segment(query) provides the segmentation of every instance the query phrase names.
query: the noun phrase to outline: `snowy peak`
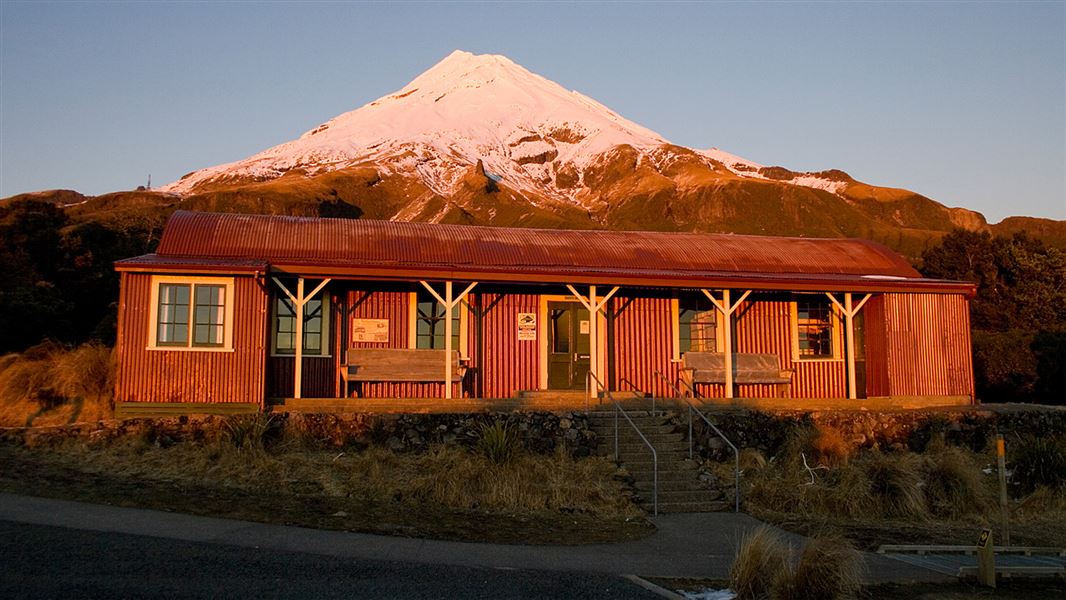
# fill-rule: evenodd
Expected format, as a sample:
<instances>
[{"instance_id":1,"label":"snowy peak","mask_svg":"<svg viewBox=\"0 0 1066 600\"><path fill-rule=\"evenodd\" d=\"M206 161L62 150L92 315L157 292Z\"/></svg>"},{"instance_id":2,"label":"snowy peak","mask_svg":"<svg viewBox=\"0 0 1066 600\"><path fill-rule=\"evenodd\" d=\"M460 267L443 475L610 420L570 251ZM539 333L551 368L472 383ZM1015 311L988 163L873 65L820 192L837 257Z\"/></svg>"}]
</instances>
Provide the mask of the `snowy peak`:
<instances>
[{"instance_id":1,"label":"snowy peak","mask_svg":"<svg viewBox=\"0 0 1066 600\"><path fill-rule=\"evenodd\" d=\"M594 100L529 71L502 55L475 55L457 50L397 91L315 127L296 140L274 147L244 160L196 172L165 188L182 194L206 184L247 178L270 179L297 168L312 173L372 162L387 174L416 171L430 189L445 195L451 192L465 169L482 159L487 170L506 181L512 188L534 191L555 197L569 197L571 192L560 192L555 184L559 171L578 172L595 157L621 144L648 149L667 143L662 136L624 118Z\"/></svg>"},{"instance_id":2,"label":"snowy peak","mask_svg":"<svg viewBox=\"0 0 1066 600\"><path fill-rule=\"evenodd\" d=\"M618 158L620 146L634 149L638 163L661 166L670 162L662 149L674 145L655 132L626 119L595 100L533 73L502 55L482 55L456 50L399 90L321 124L295 139L243 160L194 172L162 189L181 194L243 182L270 180L295 170L309 176L355 166L372 166L383 178L394 175L415 178L435 194L446 197L454 194L470 167L481 161L488 175L516 192L587 207L591 196L603 195L586 184L585 173ZM770 179L838 192L839 184L798 176L789 181L755 163L714 149L694 152L704 167L724 175L756 179Z\"/></svg>"}]
</instances>

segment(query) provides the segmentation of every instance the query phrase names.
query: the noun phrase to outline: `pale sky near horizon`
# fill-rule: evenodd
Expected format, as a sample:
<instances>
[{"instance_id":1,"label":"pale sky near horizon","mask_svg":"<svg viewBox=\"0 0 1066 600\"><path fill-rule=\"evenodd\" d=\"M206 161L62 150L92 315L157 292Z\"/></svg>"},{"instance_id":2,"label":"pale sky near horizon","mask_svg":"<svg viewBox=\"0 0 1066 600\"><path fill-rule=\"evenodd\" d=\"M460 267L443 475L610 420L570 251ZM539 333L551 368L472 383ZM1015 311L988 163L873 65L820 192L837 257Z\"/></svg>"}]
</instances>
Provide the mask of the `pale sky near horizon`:
<instances>
[{"instance_id":1,"label":"pale sky near horizon","mask_svg":"<svg viewBox=\"0 0 1066 600\"><path fill-rule=\"evenodd\" d=\"M680 145L698 148L716 147L760 163L804 171L838 168L870 184L907 188L946 204L981 211L993 223L1011 214L1066 219L1066 2L754 3L365 3L343 2L31 3L2 0L0 7L0 197L41 189L70 188L89 195L134 188L151 175L154 186L168 183L193 170L240 159L292 138L335 116L393 92L456 49L505 55L532 71L585 94Z\"/></svg>"}]
</instances>

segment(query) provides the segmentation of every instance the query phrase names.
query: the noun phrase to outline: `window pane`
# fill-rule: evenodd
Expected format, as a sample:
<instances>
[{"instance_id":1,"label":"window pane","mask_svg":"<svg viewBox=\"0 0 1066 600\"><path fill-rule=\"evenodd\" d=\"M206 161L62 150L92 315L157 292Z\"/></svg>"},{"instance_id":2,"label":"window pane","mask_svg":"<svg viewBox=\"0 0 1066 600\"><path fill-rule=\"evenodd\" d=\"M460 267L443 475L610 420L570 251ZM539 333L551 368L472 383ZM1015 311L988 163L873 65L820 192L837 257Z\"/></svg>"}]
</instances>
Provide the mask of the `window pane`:
<instances>
[{"instance_id":1,"label":"window pane","mask_svg":"<svg viewBox=\"0 0 1066 600\"><path fill-rule=\"evenodd\" d=\"M200 346L219 346L223 345L224 315L224 306L225 294L223 286L213 285L195 285L195 292L196 304L194 312L194 328L193 345Z\"/></svg>"},{"instance_id":2,"label":"window pane","mask_svg":"<svg viewBox=\"0 0 1066 600\"><path fill-rule=\"evenodd\" d=\"M160 284L159 291L159 302L157 322L157 343L161 345L188 345L188 337L189 307L190 286L186 284Z\"/></svg>"},{"instance_id":3,"label":"window pane","mask_svg":"<svg viewBox=\"0 0 1066 600\"><path fill-rule=\"evenodd\" d=\"M570 315L570 311L565 309L552 309L550 323L552 333L553 347L552 351L555 353L569 353L570 349L570 338L571 334Z\"/></svg>"},{"instance_id":4,"label":"window pane","mask_svg":"<svg viewBox=\"0 0 1066 600\"><path fill-rule=\"evenodd\" d=\"M706 298L690 297L679 299L679 325L678 330L679 352L684 353L688 351L707 352L713 352L717 350L717 311Z\"/></svg>"},{"instance_id":5,"label":"window pane","mask_svg":"<svg viewBox=\"0 0 1066 600\"><path fill-rule=\"evenodd\" d=\"M446 311L443 305L427 293L419 292L417 304L416 341L416 348L425 349L445 349ZM452 350L458 350L460 337L460 307L457 303L452 312Z\"/></svg>"},{"instance_id":6,"label":"window pane","mask_svg":"<svg viewBox=\"0 0 1066 600\"><path fill-rule=\"evenodd\" d=\"M803 358L829 358L833 357L832 336L833 326L832 317L833 313L828 301L814 300L797 301L797 338L799 355Z\"/></svg>"}]
</instances>

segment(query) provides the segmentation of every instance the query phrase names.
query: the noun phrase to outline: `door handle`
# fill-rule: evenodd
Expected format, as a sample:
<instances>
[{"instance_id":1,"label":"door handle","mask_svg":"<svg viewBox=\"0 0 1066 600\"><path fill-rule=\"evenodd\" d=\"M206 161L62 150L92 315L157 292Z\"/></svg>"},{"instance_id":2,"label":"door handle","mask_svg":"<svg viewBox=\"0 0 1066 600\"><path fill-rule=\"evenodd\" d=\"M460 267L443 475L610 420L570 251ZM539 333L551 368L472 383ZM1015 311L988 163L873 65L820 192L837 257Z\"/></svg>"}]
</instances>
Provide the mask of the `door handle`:
<instances>
[{"instance_id":1,"label":"door handle","mask_svg":"<svg viewBox=\"0 0 1066 600\"><path fill-rule=\"evenodd\" d=\"M591 355L585 354L575 354L575 361L585 359L589 359Z\"/></svg>"}]
</instances>

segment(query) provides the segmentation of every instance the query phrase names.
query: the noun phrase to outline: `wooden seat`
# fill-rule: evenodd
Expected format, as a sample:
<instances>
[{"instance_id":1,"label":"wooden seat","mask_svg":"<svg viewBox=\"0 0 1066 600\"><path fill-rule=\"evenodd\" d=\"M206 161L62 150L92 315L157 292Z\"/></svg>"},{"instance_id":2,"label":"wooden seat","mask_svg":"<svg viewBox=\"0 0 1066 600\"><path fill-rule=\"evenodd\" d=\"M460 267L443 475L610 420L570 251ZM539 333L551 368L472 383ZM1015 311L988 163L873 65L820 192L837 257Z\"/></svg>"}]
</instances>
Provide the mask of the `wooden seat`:
<instances>
[{"instance_id":1,"label":"wooden seat","mask_svg":"<svg viewBox=\"0 0 1066 600\"><path fill-rule=\"evenodd\" d=\"M738 353L733 355L733 381L737 384L771 384L777 386L779 397L787 396L795 369L781 369L778 356L771 354ZM687 352L682 356L683 365L680 371L682 379L693 391L695 383L726 384L725 354L714 352Z\"/></svg>"},{"instance_id":2,"label":"wooden seat","mask_svg":"<svg viewBox=\"0 0 1066 600\"><path fill-rule=\"evenodd\" d=\"M445 382L445 368L447 355L445 350L431 349L361 348L349 348L347 352L347 362L341 366L341 376L345 385L345 396L350 382ZM452 382L462 386L468 368L461 359L458 351L451 351Z\"/></svg>"}]
</instances>

